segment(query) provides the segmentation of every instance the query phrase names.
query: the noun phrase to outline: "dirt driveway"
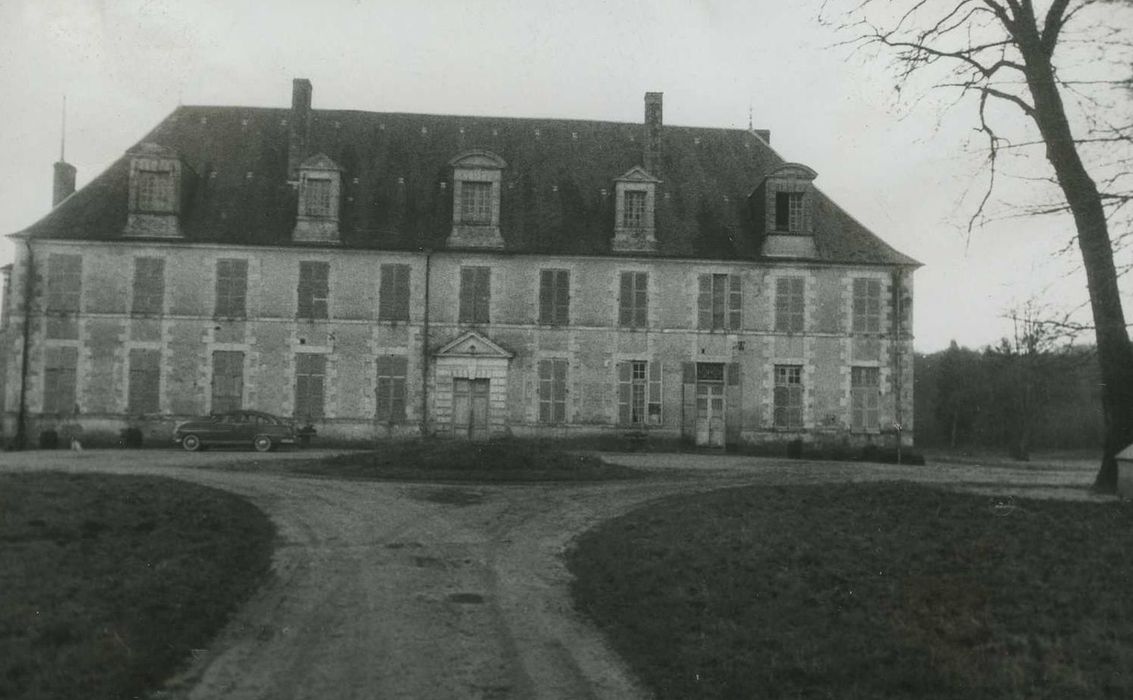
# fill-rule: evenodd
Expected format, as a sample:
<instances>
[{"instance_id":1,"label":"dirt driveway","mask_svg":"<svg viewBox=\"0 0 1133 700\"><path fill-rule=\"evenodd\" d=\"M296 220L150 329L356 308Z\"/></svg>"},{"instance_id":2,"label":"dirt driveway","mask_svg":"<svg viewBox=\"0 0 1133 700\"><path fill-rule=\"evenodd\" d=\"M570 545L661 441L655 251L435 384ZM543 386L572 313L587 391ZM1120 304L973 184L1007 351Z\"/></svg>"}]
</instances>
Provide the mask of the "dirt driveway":
<instances>
[{"instance_id":1,"label":"dirt driveway","mask_svg":"<svg viewBox=\"0 0 1133 700\"><path fill-rule=\"evenodd\" d=\"M62 452L0 453L0 470L51 469L161 475L217 487L244 495L272 517L280 534L271 581L242 609L210 648L198 651L192 668L172 683L166 698L631 698L645 695L598 635L571 610L561 552L573 536L598 522L659 496L751 483L798 483L909 478L992 491L1081 498L1093 475L1083 470L1028 471L958 466L920 468L681 455L608 455L608 459L653 470L655 479L631 483L587 485L460 486L355 482L209 469L215 463L263 458L253 453L217 452L190 455L172 451L89 451L80 455ZM312 457L308 452L280 454L281 459Z\"/></svg>"}]
</instances>

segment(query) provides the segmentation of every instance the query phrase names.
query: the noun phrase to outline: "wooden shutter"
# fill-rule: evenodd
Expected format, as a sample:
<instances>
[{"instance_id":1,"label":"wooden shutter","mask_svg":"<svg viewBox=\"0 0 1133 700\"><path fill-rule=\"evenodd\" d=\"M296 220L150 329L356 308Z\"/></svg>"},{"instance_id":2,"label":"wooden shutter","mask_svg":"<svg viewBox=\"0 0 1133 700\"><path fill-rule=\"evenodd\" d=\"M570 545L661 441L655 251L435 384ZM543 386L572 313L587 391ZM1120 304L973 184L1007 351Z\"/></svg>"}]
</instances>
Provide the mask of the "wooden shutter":
<instances>
[{"instance_id":1,"label":"wooden shutter","mask_svg":"<svg viewBox=\"0 0 1133 700\"><path fill-rule=\"evenodd\" d=\"M695 439L696 421L696 362L684 362L682 366L682 436Z\"/></svg>"},{"instance_id":2,"label":"wooden shutter","mask_svg":"<svg viewBox=\"0 0 1133 700\"><path fill-rule=\"evenodd\" d=\"M561 270L556 272L555 303L556 309L555 314L554 323L558 325L569 325L569 320L570 278L569 271Z\"/></svg>"},{"instance_id":3,"label":"wooden shutter","mask_svg":"<svg viewBox=\"0 0 1133 700\"><path fill-rule=\"evenodd\" d=\"M741 365L737 363L730 363L725 366L725 394L726 402L725 425L725 437L728 444L738 443L741 437L743 408L742 401Z\"/></svg>"},{"instance_id":4,"label":"wooden shutter","mask_svg":"<svg viewBox=\"0 0 1133 700\"><path fill-rule=\"evenodd\" d=\"M662 365L661 361L651 361L648 366L648 393L646 410L648 423L654 425L663 425Z\"/></svg>"},{"instance_id":5,"label":"wooden shutter","mask_svg":"<svg viewBox=\"0 0 1133 700\"><path fill-rule=\"evenodd\" d=\"M631 421L632 379L632 366L630 362L620 362L617 364L618 398L618 421L620 425L629 425Z\"/></svg>"},{"instance_id":6,"label":"wooden shutter","mask_svg":"<svg viewBox=\"0 0 1133 700\"><path fill-rule=\"evenodd\" d=\"M631 326L633 322L633 273L627 272L622 272L620 276L619 315L619 325L625 327Z\"/></svg>"},{"instance_id":7,"label":"wooden shutter","mask_svg":"<svg viewBox=\"0 0 1133 700\"><path fill-rule=\"evenodd\" d=\"M742 281L739 274L731 274L729 278L728 303L728 328L733 331L741 330L742 324Z\"/></svg>"},{"instance_id":8,"label":"wooden shutter","mask_svg":"<svg viewBox=\"0 0 1133 700\"><path fill-rule=\"evenodd\" d=\"M707 330L712 328L712 275L708 274L700 274L698 282L698 295L697 299L698 313L698 328L702 330Z\"/></svg>"}]
</instances>

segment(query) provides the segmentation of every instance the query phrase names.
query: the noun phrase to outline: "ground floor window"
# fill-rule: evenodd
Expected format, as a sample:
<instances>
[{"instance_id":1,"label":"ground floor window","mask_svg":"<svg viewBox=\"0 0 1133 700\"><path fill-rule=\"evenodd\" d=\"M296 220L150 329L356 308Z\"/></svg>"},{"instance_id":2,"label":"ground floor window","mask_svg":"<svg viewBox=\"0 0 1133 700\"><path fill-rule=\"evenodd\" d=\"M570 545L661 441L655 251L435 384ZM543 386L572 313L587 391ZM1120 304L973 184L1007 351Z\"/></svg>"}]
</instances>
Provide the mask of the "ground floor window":
<instances>
[{"instance_id":1,"label":"ground floor window","mask_svg":"<svg viewBox=\"0 0 1133 700\"><path fill-rule=\"evenodd\" d=\"M618 372L619 424L629 426L662 425L662 396L661 363L641 360L634 360L618 363Z\"/></svg>"},{"instance_id":2,"label":"ground floor window","mask_svg":"<svg viewBox=\"0 0 1133 700\"><path fill-rule=\"evenodd\" d=\"M308 423L320 420L324 417L324 395L326 356L322 354L306 353L296 354L295 417L300 420Z\"/></svg>"},{"instance_id":3,"label":"ground floor window","mask_svg":"<svg viewBox=\"0 0 1133 700\"><path fill-rule=\"evenodd\" d=\"M775 365L774 370L774 424L775 428L798 429L803 427L803 397L802 366L796 365Z\"/></svg>"},{"instance_id":4,"label":"ground floor window","mask_svg":"<svg viewBox=\"0 0 1133 700\"><path fill-rule=\"evenodd\" d=\"M879 429L879 415L880 393L879 368L874 367L851 367L851 430L858 431L875 431Z\"/></svg>"},{"instance_id":5,"label":"ground floor window","mask_svg":"<svg viewBox=\"0 0 1133 700\"><path fill-rule=\"evenodd\" d=\"M566 389L567 359L548 359L538 361L539 389L539 422L546 424L566 423Z\"/></svg>"},{"instance_id":6,"label":"ground floor window","mask_svg":"<svg viewBox=\"0 0 1133 700\"><path fill-rule=\"evenodd\" d=\"M378 356L377 361L377 380L376 397L377 401L376 418L379 422L402 423L406 418L406 390L407 358L403 356Z\"/></svg>"},{"instance_id":7,"label":"ground floor window","mask_svg":"<svg viewBox=\"0 0 1133 700\"><path fill-rule=\"evenodd\" d=\"M244 353L240 351L214 351L213 356L213 367L211 412L215 414L242 409L243 390Z\"/></svg>"},{"instance_id":8,"label":"ground floor window","mask_svg":"<svg viewBox=\"0 0 1133 700\"><path fill-rule=\"evenodd\" d=\"M130 350L129 357L128 411L133 414L147 414L159 412L160 381L161 369L161 351L156 349L143 349L135 348Z\"/></svg>"},{"instance_id":9,"label":"ground floor window","mask_svg":"<svg viewBox=\"0 0 1133 700\"><path fill-rule=\"evenodd\" d=\"M47 347L45 360L43 393L43 413L55 413L70 414L76 410L76 389L77 347Z\"/></svg>"}]
</instances>

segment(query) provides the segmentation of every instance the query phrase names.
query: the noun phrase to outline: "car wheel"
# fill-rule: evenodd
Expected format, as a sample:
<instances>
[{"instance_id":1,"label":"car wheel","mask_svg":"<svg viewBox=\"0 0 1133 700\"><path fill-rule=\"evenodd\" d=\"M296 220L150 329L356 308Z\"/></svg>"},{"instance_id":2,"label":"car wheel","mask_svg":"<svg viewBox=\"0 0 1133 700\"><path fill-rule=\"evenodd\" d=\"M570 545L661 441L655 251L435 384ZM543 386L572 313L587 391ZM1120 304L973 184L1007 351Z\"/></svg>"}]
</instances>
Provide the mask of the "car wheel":
<instances>
[{"instance_id":1,"label":"car wheel","mask_svg":"<svg viewBox=\"0 0 1133 700\"><path fill-rule=\"evenodd\" d=\"M187 451L193 452L201 450L201 442L198 436L194 434L187 434L182 439L182 447Z\"/></svg>"},{"instance_id":2,"label":"car wheel","mask_svg":"<svg viewBox=\"0 0 1133 700\"><path fill-rule=\"evenodd\" d=\"M266 435L257 435L253 441L253 445L256 450L260 452L269 452L273 447L273 443L271 438Z\"/></svg>"}]
</instances>

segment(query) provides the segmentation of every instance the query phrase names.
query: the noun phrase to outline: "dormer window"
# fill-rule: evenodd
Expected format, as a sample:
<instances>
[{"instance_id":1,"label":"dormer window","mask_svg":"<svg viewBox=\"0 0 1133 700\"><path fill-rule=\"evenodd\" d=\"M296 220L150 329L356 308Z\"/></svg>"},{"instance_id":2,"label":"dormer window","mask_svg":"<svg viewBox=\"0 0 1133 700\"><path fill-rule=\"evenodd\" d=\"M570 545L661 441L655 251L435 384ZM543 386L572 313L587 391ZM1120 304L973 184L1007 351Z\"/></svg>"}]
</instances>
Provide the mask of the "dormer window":
<instances>
[{"instance_id":1,"label":"dormer window","mask_svg":"<svg viewBox=\"0 0 1133 700\"><path fill-rule=\"evenodd\" d=\"M487 226L492 224L492 183L488 181L463 181L461 196L461 223L467 225Z\"/></svg>"},{"instance_id":2,"label":"dormer window","mask_svg":"<svg viewBox=\"0 0 1133 700\"><path fill-rule=\"evenodd\" d=\"M339 227L342 169L332 160L324 154L317 154L302 162L298 167L298 200L296 224L293 234L293 241L308 243L338 243L340 239Z\"/></svg>"},{"instance_id":3,"label":"dormer window","mask_svg":"<svg viewBox=\"0 0 1133 700\"><path fill-rule=\"evenodd\" d=\"M639 166L633 168L615 181L616 202L615 223L615 233L611 248L620 252L651 252L656 250L655 227L656 186L661 182Z\"/></svg>"},{"instance_id":4,"label":"dormer window","mask_svg":"<svg viewBox=\"0 0 1133 700\"><path fill-rule=\"evenodd\" d=\"M804 192L775 192L775 230L779 232L798 233L803 232L804 219L803 214Z\"/></svg>"},{"instance_id":5,"label":"dormer window","mask_svg":"<svg viewBox=\"0 0 1133 700\"><path fill-rule=\"evenodd\" d=\"M452 167L453 203L452 230L447 243L451 247L501 248L505 245L500 230L502 172L506 165L502 158L490 152L482 150L470 150L459 154L448 163Z\"/></svg>"},{"instance_id":6,"label":"dormer window","mask_svg":"<svg viewBox=\"0 0 1133 700\"><path fill-rule=\"evenodd\" d=\"M127 222L124 232L125 236L164 238L181 238L180 218L187 182L192 173L175 151L154 143L144 143L129 152L129 198Z\"/></svg>"},{"instance_id":7,"label":"dormer window","mask_svg":"<svg viewBox=\"0 0 1133 700\"><path fill-rule=\"evenodd\" d=\"M773 170L755 190L749 198L754 220L763 239L762 254L771 257L798 258L812 258L815 254L813 215L815 192L813 185L816 173L807 166L795 163L785 163Z\"/></svg>"},{"instance_id":8,"label":"dormer window","mask_svg":"<svg viewBox=\"0 0 1133 700\"><path fill-rule=\"evenodd\" d=\"M174 179L172 171L138 170L137 175L137 210L141 212L160 213L168 213L176 210Z\"/></svg>"}]
</instances>

